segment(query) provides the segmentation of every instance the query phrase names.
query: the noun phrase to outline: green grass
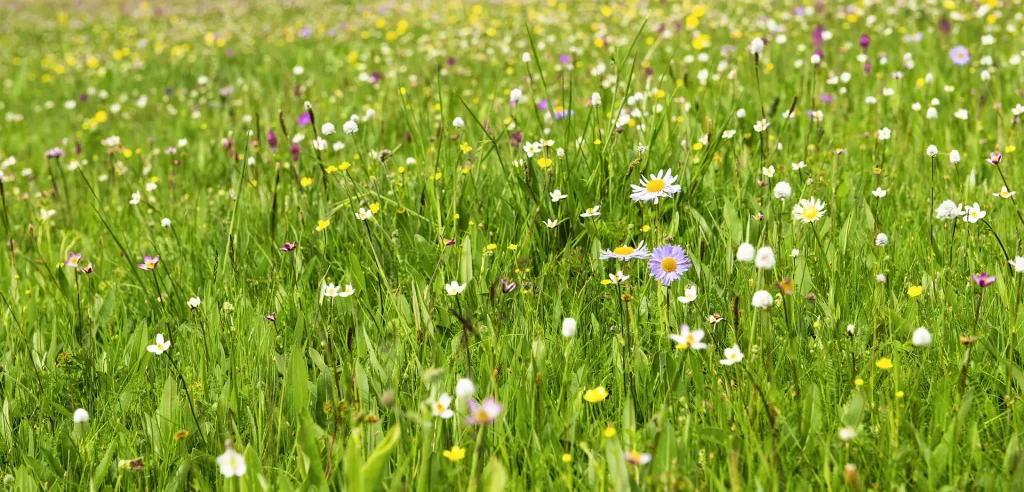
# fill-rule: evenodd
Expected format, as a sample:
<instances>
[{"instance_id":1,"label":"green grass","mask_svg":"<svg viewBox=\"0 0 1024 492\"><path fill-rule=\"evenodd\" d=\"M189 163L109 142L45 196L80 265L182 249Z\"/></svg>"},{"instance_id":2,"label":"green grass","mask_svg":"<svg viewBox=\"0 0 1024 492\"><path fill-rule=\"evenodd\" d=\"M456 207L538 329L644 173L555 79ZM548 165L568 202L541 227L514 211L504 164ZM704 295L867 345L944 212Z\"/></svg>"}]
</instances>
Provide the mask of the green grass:
<instances>
[{"instance_id":1,"label":"green grass","mask_svg":"<svg viewBox=\"0 0 1024 492\"><path fill-rule=\"evenodd\" d=\"M1023 275L1006 261L1021 253L1024 216L1015 199L992 196L1024 182L1018 161L1021 64L1019 0L977 14L979 5L926 2L912 9L871 2L796 15L792 3L729 2L602 5L548 2L327 5L311 2L157 6L30 2L0 9L9 22L1 29L0 160L14 158L3 170L3 254L0 260L0 475L11 490L625 490L1015 489L1022 486L1020 310ZM684 247L694 267L667 288L651 278L646 260L600 260L601 250L640 243ZM467 397L453 398L451 420L432 416L433 403L462 377L473 380L476 400L494 397L504 409L491 425L468 425ZM631 201L631 185L666 168L679 177L680 192L655 204ZM936 220L934 209L947 198L987 210L984 221ZM763 270L735 257L742 242L774 249L775 265ZM685 324L705 331L706 350L681 350L667 337ZM244 476L224 478L217 465L228 441L245 459ZM812 196L825 203L824 216L811 224L793 219L794 204ZM820 69L810 63L817 25L828 29ZM968 47L973 61L957 67L947 52L956 44ZM323 297L324 284L352 285L351 296ZM96 268L85 274L63 264L71 252ZM337 128L322 151L312 146L327 121ZM770 40L757 63L746 48L757 36ZM869 34L869 72L858 58L860 35ZM911 335L922 326L932 334L930 347L914 346ZM162 355L146 351L159 333L173 343ZM746 355L737 365L719 363L734 344ZM751 306L759 289L775 298L769 310ZM553 145L528 158L524 144L551 139ZM970 277L985 270L998 280L982 289ZM772 197L780 180L792 185L791 198ZM691 284L699 294L691 304L676 301ZM561 335L565 317L578 322L574 337ZM158 255L155 270L140 270L144 255ZM308 100L316 122L297 124ZM358 133L342 131L351 114L358 118ZM763 113L771 124L764 133L752 129ZM526 100L510 106L510 91L518 87ZM456 297L445 291L454 280L466 286ZM85 424L72 421L79 407L91 416ZM998 167L985 161L996 151L1004 153ZM646 452L649 464L626 462ZM938 118L925 117L934 97ZM579 216L599 204L600 216ZM608 282L620 269L628 281Z\"/></svg>"}]
</instances>

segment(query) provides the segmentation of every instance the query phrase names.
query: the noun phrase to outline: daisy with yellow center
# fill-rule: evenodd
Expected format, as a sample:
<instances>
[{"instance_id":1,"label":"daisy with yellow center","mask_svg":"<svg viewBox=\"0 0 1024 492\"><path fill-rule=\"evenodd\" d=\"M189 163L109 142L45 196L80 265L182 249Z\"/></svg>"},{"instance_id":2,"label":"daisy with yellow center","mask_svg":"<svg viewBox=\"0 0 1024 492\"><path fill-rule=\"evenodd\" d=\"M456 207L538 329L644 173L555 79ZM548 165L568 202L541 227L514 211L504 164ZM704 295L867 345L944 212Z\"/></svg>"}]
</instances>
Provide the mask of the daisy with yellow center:
<instances>
[{"instance_id":1,"label":"daisy with yellow center","mask_svg":"<svg viewBox=\"0 0 1024 492\"><path fill-rule=\"evenodd\" d=\"M661 170L657 174L653 174L648 177L641 177L640 185L630 185L633 191L630 197L635 201L652 201L657 204L660 198L668 198L681 191L681 186L676 183L678 177L672 175L671 170Z\"/></svg>"},{"instance_id":2,"label":"daisy with yellow center","mask_svg":"<svg viewBox=\"0 0 1024 492\"><path fill-rule=\"evenodd\" d=\"M794 219L806 223L810 223L818 220L825 215L825 203L811 196L809 199L802 199L794 206L792 214Z\"/></svg>"},{"instance_id":3,"label":"daisy with yellow center","mask_svg":"<svg viewBox=\"0 0 1024 492\"><path fill-rule=\"evenodd\" d=\"M443 419L449 419L454 416L454 412L449 407L452 401L452 397L446 393L442 393L433 404L433 414L435 417L439 417Z\"/></svg>"},{"instance_id":4,"label":"daisy with yellow center","mask_svg":"<svg viewBox=\"0 0 1024 492\"><path fill-rule=\"evenodd\" d=\"M1005 199L1013 197L1017 193L1014 191L1009 191L1006 186L1002 186L1000 192L997 193L993 193L993 196L999 197Z\"/></svg>"},{"instance_id":5,"label":"daisy with yellow center","mask_svg":"<svg viewBox=\"0 0 1024 492\"><path fill-rule=\"evenodd\" d=\"M707 348L706 344L702 342L705 332L702 330L695 330L691 331L687 324L682 324L679 334L670 334L669 338L676 343L676 349L681 350L691 349L694 350L702 350Z\"/></svg>"},{"instance_id":6,"label":"daisy with yellow center","mask_svg":"<svg viewBox=\"0 0 1024 492\"><path fill-rule=\"evenodd\" d=\"M632 259L645 258L649 257L650 255L646 248L645 243L641 241L636 248L624 245L615 248L611 250L602 250L601 252L600 259L604 260L611 259L617 259L623 261L627 261Z\"/></svg>"}]
</instances>

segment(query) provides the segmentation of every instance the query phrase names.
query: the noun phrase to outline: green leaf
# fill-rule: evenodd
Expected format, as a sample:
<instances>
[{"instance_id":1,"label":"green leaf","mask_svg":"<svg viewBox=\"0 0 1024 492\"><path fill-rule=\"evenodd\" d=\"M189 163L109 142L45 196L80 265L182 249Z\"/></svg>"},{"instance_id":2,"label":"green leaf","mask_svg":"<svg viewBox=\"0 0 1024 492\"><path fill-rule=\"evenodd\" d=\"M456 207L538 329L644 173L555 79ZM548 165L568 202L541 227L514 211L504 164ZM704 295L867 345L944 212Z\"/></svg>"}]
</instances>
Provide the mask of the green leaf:
<instances>
[{"instance_id":1,"label":"green leaf","mask_svg":"<svg viewBox=\"0 0 1024 492\"><path fill-rule=\"evenodd\" d=\"M381 489L383 485L381 475L387 464L391 454L397 446L401 433L400 425L397 424L390 429L384 440L379 443L373 452L368 458L362 468L362 472L363 484L374 489Z\"/></svg>"},{"instance_id":2,"label":"green leaf","mask_svg":"<svg viewBox=\"0 0 1024 492\"><path fill-rule=\"evenodd\" d=\"M507 472L496 456L492 457L490 461L484 468L482 478L482 491L487 492L500 492L504 490L507 484L508 480Z\"/></svg>"},{"instance_id":3,"label":"green leaf","mask_svg":"<svg viewBox=\"0 0 1024 492\"><path fill-rule=\"evenodd\" d=\"M295 345L292 349L289 361L288 373L286 379L287 383L285 393L285 408L289 417L294 421L299 420L304 414L308 412L309 402L308 373L306 362L304 359L302 349L300 345Z\"/></svg>"},{"instance_id":4,"label":"green leaf","mask_svg":"<svg viewBox=\"0 0 1024 492\"><path fill-rule=\"evenodd\" d=\"M98 465L95 469L90 484L90 490L94 491L98 489L103 483L109 470L116 447L112 443L109 444L106 452Z\"/></svg>"},{"instance_id":5,"label":"green leaf","mask_svg":"<svg viewBox=\"0 0 1024 492\"><path fill-rule=\"evenodd\" d=\"M460 282L467 285L473 278L472 259L472 246L470 237L468 234L463 238L460 262Z\"/></svg>"},{"instance_id":6,"label":"green leaf","mask_svg":"<svg viewBox=\"0 0 1024 492\"><path fill-rule=\"evenodd\" d=\"M360 451L362 444L362 435L361 428L356 427L351 432L346 453L344 465L348 490L364 490L363 467L363 463Z\"/></svg>"}]
</instances>

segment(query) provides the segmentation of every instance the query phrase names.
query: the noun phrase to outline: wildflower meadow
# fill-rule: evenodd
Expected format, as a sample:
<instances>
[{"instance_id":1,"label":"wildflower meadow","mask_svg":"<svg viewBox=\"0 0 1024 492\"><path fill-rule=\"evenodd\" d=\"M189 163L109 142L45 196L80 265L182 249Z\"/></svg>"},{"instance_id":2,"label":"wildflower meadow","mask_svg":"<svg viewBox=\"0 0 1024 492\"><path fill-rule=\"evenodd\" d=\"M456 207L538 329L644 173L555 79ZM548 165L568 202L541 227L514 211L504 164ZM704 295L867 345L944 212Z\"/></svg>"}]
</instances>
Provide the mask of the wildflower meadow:
<instances>
[{"instance_id":1,"label":"wildflower meadow","mask_svg":"<svg viewBox=\"0 0 1024 492\"><path fill-rule=\"evenodd\" d=\"M0 4L0 206L0 490L110 491L543 490L1024 490L1024 336L1024 239L1022 148L1024 154L1024 4L1019 0L789 0L576 2L568 0L286 1L13 0Z\"/></svg>"}]
</instances>

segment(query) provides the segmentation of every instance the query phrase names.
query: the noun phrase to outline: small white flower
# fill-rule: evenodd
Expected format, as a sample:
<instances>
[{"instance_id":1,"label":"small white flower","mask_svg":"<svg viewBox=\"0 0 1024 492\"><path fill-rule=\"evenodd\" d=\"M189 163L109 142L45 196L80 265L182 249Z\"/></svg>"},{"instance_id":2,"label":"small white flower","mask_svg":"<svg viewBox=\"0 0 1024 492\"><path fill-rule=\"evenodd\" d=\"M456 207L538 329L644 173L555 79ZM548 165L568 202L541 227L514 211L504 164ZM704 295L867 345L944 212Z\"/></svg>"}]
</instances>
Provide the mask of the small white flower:
<instances>
[{"instance_id":1,"label":"small white flower","mask_svg":"<svg viewBox=\"0 0 1024 492\"><path fill-rule=\"evenodd\" d=\"M594 92L591 97L590 100L592 106L596 107L601 105L601 97L600 93L596 92Z\"/></svg>"},{"instance_id":2,"label":"small white flower","mask_svg":"<svg viewBox=\"0 0 1024 492\"><path fill-rule=\"evenodd\" d=\"M356 218L361 221L367 220L373 217L372 211L364 208L360 208L358 212L355 213Z\"/></svg>"},{"instance_id":3,"label":"small white flower","mask_svg":"<svg viewBox=\"0 0 1024 492\"><path fill-rule=\"evenodd\" d=\"M755 255L755 248L749 243L744 242L740 245L737 250L736 256L736 260L742 262L750 262L754 261Z\"/></svg>"},{"instance_id":4,"label":"small white flower","mask_svg":"<svg viewBox=\"0 0 1024 492\"><path fill-rule=\"evenodd\" d=\"M694 285L688 285L684 290L684 295L677 297L678 301L684 304L689 304L697 299L697 287Z\"/></svg>"},{"instance_id":5,"label":"small white flower","mask_svg":"<svg viewBox=\"0 0 1024 492\"><path fill-rule=\"evenodd\" d=\"M158 333L155 339L155 343L148 346L147 351L156 355L159 355L163 353L171 347L171 341L165 339L162 333Z\"/></svg>"},{"instance_id":6,"label":"small white flower","mask_svg":"<svg viewBox=\"0 0 1024 492\"><path fill-rule=\"evenodd\" d=\"M583 213L580 214L580 217L584 218L591 217L595 217L600 215L600 205L599 205L589 208Z\"/></svg>"},{"instance_id":7,"label":"small white flower","mask_svg":"<svg viewBox=\"0 0 1024 492\"><path fill-rule=\"evenodd\" d=\"M464 120L460 117L455 117L453 121L452 122L452 126L459 129L463 128L465 124Z\"/></svg>"},{"instance_id":8,"label":"small white flower","mask_svg":"<svg viewBox=\"0 0 1024 492\"><path fill-rule=\"evenodd\" d=\"M762 119L754 123L753 128L755 132L759 133L767 129L771 125L766 119Z\"/></svg>"},{"instance_id":9,"label":"small white flower","mask_svg":"<svg viewBox=\"0 0 1024 492\"><path fill-rule=\"evenodd\" d=\"M222 475L228 478L235 477L241 477L246 473L247 467L243 455L234 450L229 440L226 444L226 449L224 453L216 458L219 469Z\"/></svg>"},{"instance_id":10,"label":"small white flower","mask_svg":"<svg viewBox=\"0 0 1024 492\"><path fill-rule=\"evenodd\" d=\"M89 421L90 415L84 408L79 408L74 411L73 416L73 423L85 423Z\"/></svg>"},{"instance_id":11,"label":"small white flower","mask_svg":"<svg viewBox=\"0 0 1024 492\"><path fill-rule=\"evenodd\" d=\"M171 220L168 218L163 218L161 221L161 226L165 228L170 228L172 224Z\"/></svg>"},{"instance_id":12,"label":"small white flower","mask_svg":"<svg viewBox=\"0 0 1024 492\"><path fill-rule=\"evenodd\" d=\"M938 150L936 146L934 145L929 145L926 150L926 154L930 157L936 157L938 154Z\"/></svg>"},{"instance_id":13,"label":"small white flower","mask_svg":"<svg viewBox=\"0 0 1024 492\"><path fill-rule=\"evenodd\" d=\"M887 279L885 275L881 273L880 273L875 276L876 281L879 283L885 283Z\"/></svg>"},{"instance_id":14,"label":"small white flower","mask_svg":"<svg viewBox=\"0 0 1024 492\"><path fill-rule=\"evenodd\" d=\"M1009 264L1013 267L1015 272L1020 273L1024 273L1024 257L1017 255L1014 260L1009 260Z\"/></svg>"},{"instance_id":15,"label":"small white flower","mask_svg":"<svg viewBox=\"0 0 1024 492\"><path fill-rule=\"evenodd\" d=\"M912 337L912 342L914 346L921 347L925 347L929 346L932 342L932 336L928 330L924 327L919 327L913 332Z\"/></svg>"},{"instance_id":16,"label":"small white flower","mask_svg":"<svg viewBox=\"0 0 1024 492\"><path fill-rule=\"evenodd\" d=\"M884 233L879 233L875 239L875 245L881 247L887 246L889 241L888 236Z\"/></svg>"},{"instance_id":17,"label":"small white flower","mask_svg":"<svg viewBox=\"0 0 1024 492\"><path fill-rule=\"evenodd\" d=\"M129 203L134 206L139 204L141 201L141 193L137 191L132 193L130 202Z\"/></svg>"},{"instance_id":18,"label":"small white flower","mask_svg":"<svg viewBox=\"0 0 1024 492\"><path fill-rule=\"evenodd\" d=\"M965 109L959 109L954 113L954 117L961 120L967 120L968 118L968 111Z\"/></svg>"},{"instance_id":19,"label":"small white flower","mask_svg":"<svg viewBox=\"0 0 1024 492\"><path fill-rule=\"evenodd\" d=\"M571 338L576 334L577 324L576 320L573 318L563 318L561 333L566 338Z\"/></svg>"},{"instance_id":20,"label":"small white flower","mask_svg":"<svg viewBox=\"0 0 1024 492\"><path fill-rule=\"evenodd\" d=\"M466 289L466 284L460 284L456 281L453 281L445 285L446 293L450 296L456 296L462 293Z\"/></svg>"},{"instance_id":21,"label":"small white flower","mask_svg":"<svg viewBox=\"0 0 1024 492\"><path fill-rule=\"evenodd\" d=\"M993 193L993 196L1003 198L1003 199L1012 198L1016 193L1016 191L1010 191L1006 186L1002 186L1000 192L996 193Z\"/></svg>"},{"instance_id":22,"label":"small white flower","mask_svg":"<svg viewBox=\"0 0 1024 492\"><path fill-rule=\"evenodd\" d=\"M773 194L776 199L786 200L791 197L792 193L792 188L789 182L781 181L774 186Z\"/></svg>"},{"instance_id":23,"label":"small white flower","mask_svg":"<svg viewBox=\"0 0 1024 492\"><path fill-rule=\"evenodd\" d=\"M336 133L336 128L334 124L327 122L322 125L321 131L324 136L328 136Z\"/></svg>"},{"instance_id":24,"label":"small white flower","mask_svg":"<svg viewBox=\"0 0 1024 492\"><path fill-rule=\"evenodd\" d=\"M952 164L957 164L961 161L961 157L959 152L955 149L951 151L949 155L949 159Z\"/></svg>"},{"instance_id":25,"label":"small white flower","mask_svg":"<svg viewBox=\"0 0 1024 492\"><path fill-rule=\"evenodd\" d=\"M434 416L444 419L451 419L454 415L454 411L449 408L452 402L452 397L447 393L442 393L432 405L432 411Z\"/></svg>"},{"instance_id":26,"label":"small white flower","mask_svg":"<svg viewBox=\"0 0 1024 492\"><path fill-rule=\"evenodd\" d=\"M736 113L736 117L737 119L741 119L745 118L746 114L746 113L745 109L741 108L739 109L738 109Z\"/></svg>"},{"instance_id":27,"label":"small white flower","mask_svg":"<svg viewBox=\"0 0 1024 492\"><path fill-rule=\"evenodd\" d=\"M759 290L754 293L752 297L752 306L756 308L762 309L766 309L770 308L774 304L774 300L771 294L764 290Z\"/></svg>"},{"instance_id":28,"label":"small white flower","mask_svg":"<svg viewBox=\"0 0 1024 492\"><path fill-rule=\"evenodd\" d=\"M851 427L844 427L840 428L838 433L839 437L842 441L850 441L856 437L856 430Z\"/></svg>"},{"instance_id":29,"label":"small white flower","mask_svg":"<svg viewBox=\"0 0 1024 492\"><path fill-rule=\"evenodd\" d=\"M878 198L882 198L886 196L887 193L888 192L880 187L877 187L876 189L872 191L872 195Z\"/></svg>"},{"instance_id":30,"label":"small white flower","mask_svg":"<svg viewBox=\"0 0 1024 492\"><path fill-rule=\"evenodd\" d=\"M764 41L760 38L754 38L748 47L748 51L753 55L758 56L764 52L765 46Z\"/></svg>"},{"instance_id":31,"label":"small white flower","mask_svg":"<svg viewBox=\"0 0 1024 492\"><path fill-rule=\"evenodd\" d=\"M935 218L941 220L950 220L955 219L965 214L962 204L958 204L951 200L944 200L936 209L935 214Z\"/></svg>"},{"instance_id":32,"label":"small white flower","mask_svg":"<svg viewBox=\"0 0 1024 492\"><path fill-rule=\"evenodd\" d=\"M724 354L725 358L720 360L720 364L730 366L743 360L744 356L738 345L734 344L733 346L725 349Z\"/></svg>"},{"instance_id":33,"label":"small white flower","mask_svg":"<svg viewBox=\"0 0 1024 492\"><path fill-rule=\"evenodd\" d=\"M551 198L552 202L557 202L566 198L567 198L567 195L563 194L559 189L555 189L555 190L549 193L549 194Z\"/></svg>"},{"instance_id":34,"label":"small white flower","mask_svg":"<svg viewBox=\"0 0 1024 492\"><path fill-rule=\"evenodd\" d=\"M976 202L971 206L965 206L966 213L963 218L965 222L971 223L975 223L986 218L987 212L981 209L979 204Z\"/></svg>"},{"instance_id":35,"label":"small white flower","mask_svg":"<svg viewBox=\"0 0 1024 492\"><path fill-rule=\"evenodd\" d=\"M766 246L757 250L755 258L755 267L759 269L772 269L775 264L775 258L774 253L771 247Z\"/></svg>"},{"instance_id":36,"label":"small white flower","mask_svg":"<svg viewBox=\"0 0 1024 492\"><path fill-rule=\"evenodd\" d=\"M201 302L200 298L196 297L192 297L187 301L187 305L192 309L196 309L200 306Z\"/></svg>"},{"instance_id":37,"label":"small white flower","mask_svg":"<svg viewBox=\"0 0 1024 492\"><path fill-rule=\"evenodd\" d=\"M509 96L510 102L514 105L519 103L523 101L523 93L521 89L517 88L511 90Z\"/></svg>"},{"instance_id":38,"label":"small white flower","mask_svg":"<svg viewBox=\"0 0 1024 492\"><path fill-rule=\"evenodd\" d=\"M457 381L455 392L457 397L462 398L467 398L472 396L475 390L475 386L471 380L467 378L462 378Z\"/></svg>"},{"instance_id":39,"label":"small white flower","mask_svg":"<svg viewBox=\"0 0 1024 492\"><path fill-rule=\"evenodd\" d=\"M353 120L348 120L343 125L343 130L345 134L353 134L358 132L359 128L357 122Z\"/></svg>"},{"instance_id":40,"label":"small white flower","mask_svg":"<svg viewBox=\"0 0 1024 492\"><path fill-rule=\"evenodd\" d=\"M883 141L891 139L891 131L887 126L877 131L877 137L879 141Z\"/></svg>"},{"instance_id":41,"label":"small white flower","mask_svg":"<svg viewBox=\"0 0 1024 492\"><path fill-rule=\"evenodd\" d=\"M791 258L795 258L799 256L800 254L800 250L798 249L793 249L791 252L790 256Z\"/></svg>"}]
</instances>

